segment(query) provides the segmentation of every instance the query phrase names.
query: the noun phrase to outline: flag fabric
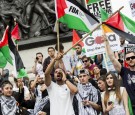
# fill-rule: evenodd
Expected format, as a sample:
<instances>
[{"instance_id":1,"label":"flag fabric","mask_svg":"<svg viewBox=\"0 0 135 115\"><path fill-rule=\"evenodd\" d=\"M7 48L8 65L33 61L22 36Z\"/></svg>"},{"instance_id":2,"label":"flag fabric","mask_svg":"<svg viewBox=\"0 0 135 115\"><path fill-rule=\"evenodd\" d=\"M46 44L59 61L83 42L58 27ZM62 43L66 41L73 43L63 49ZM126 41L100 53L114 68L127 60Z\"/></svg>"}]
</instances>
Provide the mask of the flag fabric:
<instances>
[{"instance_id":1,"label":"flag fabric","mask_svg":"<svg viewBox=\"0 0 135 115\"><path fill-rule=\"evenodd\" d=\"M82 36L74 30L73 31L73 37L72 42L72 46L81 39L80 37ZM86 53L84 52L87 52L85 50L83 41L81 41L77 44L80 44L82 47L82 52ZM74 49L74 48L73 47L73 49Z\"/></svg>"},{"instance_id":2,"label":"flag fabric","mask_svg":"<svg viewBox=\"0 0 135 115\"><path fill-rule=\"evenodd\" d=\"M78 34L74 29L73 32L73 37L72 42L72 46L81 39ZM81 40L79 43L83 48L84 44Z\"/></svg>"},{"instance_id":3,"label":"flag fabric","mask_svg":"<svg viewBox=\"0 0 135 115\"><path fill-rule=\"evenodd\" d=\"M97 3L95 2L100 2L102 0L86 0L86 3L88 4Z\"/></svg>"},{"instance_id":4,"label":"flag fabric","mask_svg":"<svg viewBox=\"0 0 135 115\"><path fill-rule=\"evenodd\" d=\"M2 40L0 42L0 51L1 51L3 55L10 64L13 64L11 54L10 56L10 52L8 44L8 28L6 28L5 32L4 32ZM6 63L6 62L5 61L5 63Z\"/></svg>"},{"instance_id":5,"label":"flag fabric","mask_svg":"<svg viewBox=\"0 0 135 115\"><path fill-rule=\"evenodd\" d=\"M97 26L99 22L100 21L85 8L79 3L75 0L55 0L55 8L57 19L61 22L67 24L68 29L69 28L78 30L86 32L90 32L90 30L91 30Z\"/></svg>"},{"instance_id":6,"label":"flag fabric","mask_svg":"<svg viewBox=\"0 0 135 115\"><path fill-rule=\"evenodd\" d=\"M102 23L103 22L107 20L109 16L109 15L104 9L100 8L101 18Z\"/></svg>"},{"instance_id":7,"label":"flag fabric","mask_svg":"<svg viewBox=\"0 0 135 115\"><path fill-rule=\"evenodd\" d=\"M17 45L19 40L20 40L20 35L18 23L17 23L13 29L11 33L11 37L16 45Z\"/></svg>"},{"instance_id":8,"label":"flag fabric","mask_svg":"<svg viewBox=\"0 0 135 115\"><path fill-rule=\"evenodd\" d=\"M132 43L135 43L135 35L134 37L135 33L135 29L134 28L135 22L126 16L121 13L117 12L119 13L117 13L110 18L105 22L102 23L104 24L114 32L120 36L120 37L124 38L128 41Z\"/></svg>"},{"instance_id":9,"label":"flag fabric","mask_svg":"<svg viewBox=\"0 0 135 115\"><path fill-rule=\"evenodd\" d=\"M103 22L107 20L109 16L109 15L104 9L100 8L101 18L101 22ZM106 25L102 24L102 28L104 31L104 33L112 33L113 31L108 27Z\"/></svg>"},{"instance_id":10,"label":"flag fabric","mask_svg":"<svg viewBox=\"0 0 135 115\"><path fill-rule=\"evenodd\" d=\"M18 52L16 47L13 42L11 38L11 35L9 31L8 36L8 42L9 48L12 54L12 59L13 57L15 70L17 72L17 76L16 77L18 78L27 77L27 74L24 68L25 68L21 58Z\"/></svg>"},{"instance_id":11,"label":"flag fabric","mask_svg":"<svg viewBox=\"0 0 135 115\"><path fill-rule=\"evenodd\" d=\"M7 61L2 52L0 50L0 68L5 68L5 67L7 63Z\"/></svg>"}]
</instances>

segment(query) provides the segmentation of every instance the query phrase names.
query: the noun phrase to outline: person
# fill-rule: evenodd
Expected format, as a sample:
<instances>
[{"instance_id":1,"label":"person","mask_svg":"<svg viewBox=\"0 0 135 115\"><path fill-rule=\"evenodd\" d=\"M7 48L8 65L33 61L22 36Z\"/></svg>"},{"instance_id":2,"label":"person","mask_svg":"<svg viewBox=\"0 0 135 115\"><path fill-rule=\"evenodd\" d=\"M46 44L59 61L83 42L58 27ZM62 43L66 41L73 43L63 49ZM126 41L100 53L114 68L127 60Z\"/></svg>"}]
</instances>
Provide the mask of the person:
<instances>
[{"instance_id":1,"label":"person","mask_svg":"<svg viewBox=\"0 0 135 115\"><path fill-rule=\"evenodd\" d=\"M35 65L33 66L32 70L35 75L40 75L40 77L44 77L43 67L42 62L43 58L43 54L41 52L37 52L39 53L36 53Z\"/></svg>"},{"instance_id":2,"label":"person","mask_svg":"<svg viewBox=\"0 0 135 115\"><path fill-rule=\"evenodd\" d=\"M55 62L61 59L62 58L62 54L60 52L51 62L48 66L45 72L45 83L47 87L48 95L49 93L50 103L50 115L75 115L73 108L73 107L72 103L74 94L76 94L78 91L77 87L74 85L68 80L67 81L66 75L63 69L59 68L55 69L54 76L55 81L56 79L56 83L55 83L51 80L52 78L50 74L54 66Z\"/></svg>"},{"instance_id":3,"label":"person","mask_svg":"<svg viewBox=\"0 0 135 115\"><path fill-rule=\"evenodd\" d=\"M86 54L83 52L82 51L82 46L79 44L78 43L75 47L75 54L73 54L72 59L73 57L72 62L73 60L72 64L73 64L74 75L77 76L80 69L81 71L82 68L82 64L83 66L82 59L81 61L82 57Z\"/></svg>"},{"instance_id":4,"label":"person","mask_svg":"<svg viewBox=\"0 0 135 115\"><path fill-rule=\"evenodd\" d=\"M94 75L93 70L96 65L95 65L93 61L90 57L86 57L86 56L85 54L82 58L82 63L83 61L84 68L89 70L90 74L91 77L94 78Z\"/></svg>"},{"instance_id":5,"label":"person","mask_svg":"<svg viewBox=\"0 0 135 115\"><path fill-rule=\"evenodd\" d=\"M129 68L123 67L122 66L114 56L114 54L111 49L108 41L106 36L103 36L103 39L105 43L107 51L107 53L109 57L115 68L122 78L123 81L123 85L126 89L131 100L132 104L132 106L134 114L135 114L135 53L133 52L127 52L125 56L126 60L126 64L127 62L129 66Z\"/></svg>"},{"instance_id":6,"label":"person","mask_svg":"<svg viewBox=\"0 0 135 115\"><path fill-rule=\"evenodd\" d=\"M19 110L18 112L19 109L16 103L17 103L17 102L13 96L12 97L13 89L13 85L8 81L4 81L1 86L2 90L2 95L0 97L0 115L19 115Z\"/></svg>"},{"instance_id":7,"label":"person","mask_svg":"<svg viewBox=\"0 0 135 115\"><path fill-rule=\"evenodd\" d=\"M102 76L97 79L98 86L100 90L100 92L106 91L105 90L106 87L105 82L105 76Z\"/></svg>"},{"instance_id":8,"label":"person","mask_svg":"<svg viewBox=\"0 0 135 115\"><path fill-rule=\"evenodd\" d=\"M97 80L100 76L100 70L98 66L95 66L93 69L94 79L96 82Z\"/></svg>"},{"instance_id":9,"label":"person","mask_svg":"<svg viewBox=\"0 0 135 115\"><path fill-rule=\"evenodd\" d=\"M101 109L101 104L102 106L101 101L100 94L98 94L98 90L89 82L90 74L89 76L89 71L86 69L82 69L78 75L79 77L80 83L77 84L78 90L78 94L77 92L76 97L78 101L79 111L79 115L98 115Z\"/></svg>"},{"instance_id":10,"label":"person","mask_svg":"<svg viewBox=\"0 0 135 115\"><path fill-rule=\"evenodd\" d=\"M72 63L72 59L70 55L68 54L67 54L63 56L63 58L55 63L55 68L59 68L58 67L62 68L65 72L70 71L72 73L73 73L73 69L72 65L73 67ZM63 55L64 51L64 47L62 43L61 42L59 48L60 46L60 53L62 53ZM58 52L58 44L57 45L56 43L55 48Z\"/></svg>"},{"instance_id":11,"label":"person","mask_svg":"<svg viewBox=\"0 0 135 115\"><path fill-rule=\"evenodd\" d=\"M129 115L128 102L128 95L126 89L124 87L120 87L118 81L117 83L117 78L115 74L111 72L109 72L108 74L107 72L106 79L106 88L105 92L103 92L101 96L102 96L102 99L103 111L105 114L114 115Z\"/></svg>"},{"instance_id":12,"label":"person","mask_svg":"<svg viewBox=\"0 0 135 115\"><path fill-rule=\"evenodd\" d=\"M45 59L43 63L43 71L44 73L46 69L49 64L50 64L51 60L55 58L55 49L52 47L48 47L48 53L50 55L46 58ZM52 79L54 82L54 67L51 73Z\"/></svg>"}]
</instances>

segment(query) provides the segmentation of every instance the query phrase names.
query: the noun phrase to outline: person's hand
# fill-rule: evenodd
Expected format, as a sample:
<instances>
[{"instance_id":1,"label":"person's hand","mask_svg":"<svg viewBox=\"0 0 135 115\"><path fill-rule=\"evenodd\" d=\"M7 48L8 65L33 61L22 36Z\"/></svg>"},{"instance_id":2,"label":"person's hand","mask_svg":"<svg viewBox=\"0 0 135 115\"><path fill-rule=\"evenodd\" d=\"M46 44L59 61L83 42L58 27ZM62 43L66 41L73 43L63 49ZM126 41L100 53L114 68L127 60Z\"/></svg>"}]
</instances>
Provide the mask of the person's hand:
<instances>
[{"instance_id":1,"label":"person's hand","mask_svg":"<svg viewBox=\"0 0 135 115\"><path fill-rule=\"evenodd\" d=\"M103 42L108 41L107 37L108 36L104 35L103 34L102 39Z\"/></svg>"},{"instance_id":2,"label":"person's hand","mask_svg":"<svg viewBox=\"0 0 135 115\"><path fill-rule=\"evenodd\" d=\"M38 115L47 115L46 112L40 111L39 110Z\"/></svg>"},{"instance_id":3,"label":"person's hand","mask_svg":"<svg viewBox=\"0 0 135 115\"><path fill-rule=\"evenodd\" d=\"M63 71L60 71L62 75L62 81L63 81L67 80L66 75Z\"/></svg>"},{"instance_id":4,"label":"person's hand","mask_svg":"<svg viewBox=\"0 0 135 115\"><path fill-rule=\"evenodd\" d=\"M56 60L56 61L61 59L63 57L62 53L57 53L56 57L53 59Z\"/></svg>"},{"instance_id":5,"label":"person's hand","mask_svg":"<svg viewBox=\"0 0 135 115\"><path fill-rule=\"evenodd\" d=\"M113 103L109 105L107 105L106 111L108 112L114 108L114 104Z\"/></svg>"},{"instance_id":6,"label":"person's hand","mask_svg":"<svg viewBox=\"0 0 135 115\"><path fill-rule=\"evenodd\" d=\"M80 59L82 59L82 56L80 55L77 57Z\"/></svg>"},{"instance_id":7,"label":"person's hand","mask_svg":"<svg viewBox=\"0 0 135 115\"><path fill-rule=\"evenodd\" d=\"M48 87L44 84L43 83L40 89L41 93L42 92Z\"/></svg>"}]
</instances>

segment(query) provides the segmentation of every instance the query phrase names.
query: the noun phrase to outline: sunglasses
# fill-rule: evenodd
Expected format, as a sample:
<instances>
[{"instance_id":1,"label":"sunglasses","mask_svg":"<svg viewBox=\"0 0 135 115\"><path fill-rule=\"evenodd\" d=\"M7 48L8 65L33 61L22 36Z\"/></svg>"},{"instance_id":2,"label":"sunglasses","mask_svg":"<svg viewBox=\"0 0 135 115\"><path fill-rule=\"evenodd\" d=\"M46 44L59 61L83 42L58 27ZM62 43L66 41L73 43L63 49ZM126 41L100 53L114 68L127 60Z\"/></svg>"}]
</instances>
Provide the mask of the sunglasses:
<instances>
[{"instance_id":1,"label":"sunglasses","mask_svg":"<svg viewBox=\"0 0 135 115\"><path fill-rule=\"evenodd\" d=\"M78 48L80 47L74 49L76 49L76 50L81 48Z\"/></svg>"},{"instance_id":2,"label":"sunglasses","mask_svg":"<svg viewBox=\"0 0 135 115\"><path fill-rule=\"evenodd\" d=\"M83 62L84 63L89 61L87 60L85 60L81 62Z\"/></svg>"},{"instance_id":3,"label":"sunglasses","mask_svg":"<svg viewBox=\"0 0 135 115\"><path fill-rule=\"evenodd\" d=\"M135 59L135 56L130 56L132 57L127 57L126 59L128 62L131 58L132 60Z\"/></svg>"}]
</instances>

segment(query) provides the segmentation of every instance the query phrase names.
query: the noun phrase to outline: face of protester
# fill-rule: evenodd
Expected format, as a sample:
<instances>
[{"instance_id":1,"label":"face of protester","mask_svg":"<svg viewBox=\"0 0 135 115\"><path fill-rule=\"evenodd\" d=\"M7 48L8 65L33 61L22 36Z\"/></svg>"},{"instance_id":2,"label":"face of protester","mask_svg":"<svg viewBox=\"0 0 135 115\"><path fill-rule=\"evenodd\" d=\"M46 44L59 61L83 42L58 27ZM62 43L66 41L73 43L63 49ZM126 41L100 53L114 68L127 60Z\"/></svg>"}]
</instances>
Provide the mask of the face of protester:
<instances>
[{"instance_id":1,"label":"face of protester","mask_svg":"<svg viewBox=\"0 0 135 115\"><path fill-rule=\"evenodd\" d=\"M89 81L89 76L85 73L81 73L79 76L80 83L83 84L87 84Z\"/></svg>"},{"instance_id":2,"label":"face of protester","mask_svg":"<svg viewBox=\"0 0 135 115\"><path fill-rule=\"evenodd\" d=\"M101 80L97 80L99 81L96 83L98 83L98 87L99 87L101 91L105 91L105 82Z\"/></svg>"},{"instance_id":3,"label":"face of protester","mask_svg":"<svg viewBox=\"0 0 135 115\"><path fill-rule=\"evenodd\" d=\"M130 67L135 67L135 54L131 52L131 53L126 54L126 61Z\"/></svg>"},{"instance_id":4,"label":"face of protester","mask_svg":"<svg viewBox=\"0 0 135 115\"><path fill-rule=\"evenodd\" d=\"M78 46L75 46L76 52L79 56L80 55L82 51L82 47Z\"/></svg>"},{"instance_id":5,"label":"face of protester","mask_svg":"<svg viewBox=\"0 0 135 115\"><path fill-rule=\"evenodd\" d=\"M41 62L42 62L43 58L44 57L40 54L38 54L37 53L36 58L38 58L38 61Z\"/></svg>"},{"instance_id":6,"label":"face of protester","mask_svg":"<svg viewBox=\"0 0 135 115\"><path fill-rule=\"evenodd\" d=\"M111 74L106 77L106 82L108 86L109 87L113 87L114 83L114 80Z\"/></svg>"},{"instance_id":7,"label":"face of protester","mask_svg":"<svg viewBox=\"0 0 135 115\"><path fill-rule=\"evenodd\" d=\"M24 83L23 84L23 79L17 79L17 85L18 87L22 87Z\"/></svg>"},{"instance_id":8,"label":"face of protester","mask_svg":"<svg viewBox=\"0 0 135 115\"><path fill-rule=\"evenodd\" d=\"M99 68L95 66L93 69L95 75L99 74L100 73L100 69Z\"/></svg>"},{"instance_id":9,"label":"face of protester","mask_svg":"<svg viewBox=\"0 0 135 115\"><path fill-rule=\"evenodd\" d=\"M120 45L124 45L125 43L125 39L122 39L121 37L120 41Z\"/></svg>"},{"instance_id":10,"label":"face of protester","mask_svg":"<svg viewBox=\"0 0 135 115\"><path fill-rule=\"evenodd\" d=\"M37 80L37 81L39 84L43 84L44 82L44 78L39 76Z\"/></svg>"},{"instance_id":11,"label":"face of protester","mask_svg":"<svg viewBox=\"0 0 135 115\"><path fill-rule=\"evenodd\" d=\"M89 60L86 58L85 57L82 61L84 65L84 67L89 67L91 65Z\"/></svg>"},{"instance_id":12,"label":"face of protester","mask_svg":"<svg viewBox=\"0 0 135 115\"><path fill-rule=\"evenodd\" d=\"M54 57L55 53L55 50L50 48L49 50L48 48L48 53L50 57Z\"/></svg>"},{"instance_id":13,"label":"face of protester","mask_svg":"<svg viewBox=\"0 0 135 115\"><path fill-rule=\"evenodd\" d=\"M8 84L7 84L3 87L2 92L4 96L12 96L13 90L13 89L12 85Z\"/></svg>"},{"instance_id":14,"label":"face of protester","mask_svg":"<svg viewBox=\"0 0 135 115\"><path fill-rule=\"evenodd\" d=\"M63 70L59 68L55 70L54 75L54 79L57 81L62 81L62 76L63 78L62 72Z\"/></svg>"}]
</instances>

